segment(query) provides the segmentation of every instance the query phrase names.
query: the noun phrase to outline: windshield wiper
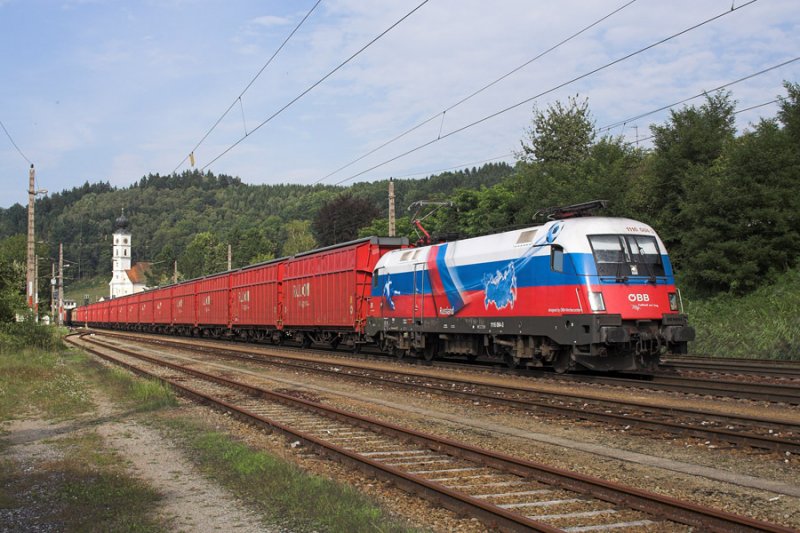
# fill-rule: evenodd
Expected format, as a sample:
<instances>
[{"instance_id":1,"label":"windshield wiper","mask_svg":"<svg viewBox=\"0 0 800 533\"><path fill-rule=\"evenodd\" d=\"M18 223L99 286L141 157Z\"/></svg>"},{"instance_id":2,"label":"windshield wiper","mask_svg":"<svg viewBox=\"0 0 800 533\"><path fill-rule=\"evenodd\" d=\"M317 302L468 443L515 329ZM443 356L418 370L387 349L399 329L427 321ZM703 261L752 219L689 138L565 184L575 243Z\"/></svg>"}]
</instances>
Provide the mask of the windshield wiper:
<instances>
[{"instance_id":1,"label":"windshield wiper","mask_svg":"<svg viewBox=\"0 0 800 533\"><path fill-rule=\"evenodd\" d=\"M615 281L618 282L627 282L628 278L624 274L623 276L621 271L622 267L622 262L617 262L616 265Z\"/></svg>"}]
</instances>

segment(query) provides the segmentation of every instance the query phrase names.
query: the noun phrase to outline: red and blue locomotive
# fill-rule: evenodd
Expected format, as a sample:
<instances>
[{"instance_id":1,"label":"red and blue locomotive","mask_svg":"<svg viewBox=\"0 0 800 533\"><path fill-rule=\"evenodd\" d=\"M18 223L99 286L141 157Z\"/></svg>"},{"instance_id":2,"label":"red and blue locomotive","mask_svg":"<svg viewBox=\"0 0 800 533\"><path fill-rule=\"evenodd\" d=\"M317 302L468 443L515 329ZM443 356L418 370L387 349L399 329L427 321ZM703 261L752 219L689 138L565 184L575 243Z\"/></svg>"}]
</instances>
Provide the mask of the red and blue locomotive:
<instances>
[{"instance_id":1,"label":"red and blue locomotive","mask_svg":"<svg viewBox=\"0 0 800 533\"><path fill-rule=\"evenodd\" d=\"M558 372L582 367L606 371L631 371L655 368L662 353L686 353L688 341L694 340L694 330L688 326L686 316L679 313L679 300L672 269L663 244L651 226L625 218L583 217L551 221L541 226L412 249L390 251L376 265L366 331L385 350L401 356L414 351L431 360L441 354L458 354L473 358L484 356L502 359L509 365L553 366Z\"/></svg>"}]
</instances>

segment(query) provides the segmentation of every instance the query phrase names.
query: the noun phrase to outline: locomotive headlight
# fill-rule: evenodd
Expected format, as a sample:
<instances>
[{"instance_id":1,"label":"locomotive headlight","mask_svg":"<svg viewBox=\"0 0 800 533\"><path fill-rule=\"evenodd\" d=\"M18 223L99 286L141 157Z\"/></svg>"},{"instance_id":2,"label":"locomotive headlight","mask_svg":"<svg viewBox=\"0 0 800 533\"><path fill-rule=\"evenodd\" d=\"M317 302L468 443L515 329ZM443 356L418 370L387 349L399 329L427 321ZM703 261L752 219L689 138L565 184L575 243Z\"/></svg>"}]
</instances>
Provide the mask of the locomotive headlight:
<instances>
[{"instance_id":1,"label":"locomotive headlight","mask_svg":"<svg viewBox=\"0 0 800 533\"><path fill-rule=\"evenodd\" d=\"M589 301L590 307L593 312L605 311L605 307L603 295L601 292L593 292L589 291Z\"/></svg>"},{"instance_id":2,"label":"locomotive headlight","mask_svg":"<svg viewBox=\"0 0 800 533\"><path fill-rule=\"evenodd\" d=\"M676 293L670 293L668 294L670 309L672 311L677 311L678 309L678 298Z\"/></svg>"}]
</instances>

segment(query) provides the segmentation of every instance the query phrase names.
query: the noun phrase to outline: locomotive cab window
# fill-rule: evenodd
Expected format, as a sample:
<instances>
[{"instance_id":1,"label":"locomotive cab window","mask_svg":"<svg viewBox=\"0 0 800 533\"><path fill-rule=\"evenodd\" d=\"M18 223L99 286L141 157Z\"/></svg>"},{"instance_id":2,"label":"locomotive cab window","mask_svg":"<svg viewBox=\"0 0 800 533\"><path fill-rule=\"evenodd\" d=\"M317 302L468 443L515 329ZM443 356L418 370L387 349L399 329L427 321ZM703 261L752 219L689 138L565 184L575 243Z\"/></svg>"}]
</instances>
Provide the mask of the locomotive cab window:
<instances>
[{"instance_id":1,"label":"locomotive cab window","mask_svg":"<svg viewBox=\"0 0 800 533\"><path fill-rule=\"evenodd\" d=\"M618 278L633 276L649 277L664 276L665 272L661 256L656 239L652 236L632 235L597 235L588 237L591 245L599 276L614 276Z\"/></svg>"},{"instance_id":2,"label":"locomotive cab window","mask_svg":"<svg viewBox=\"0 0 800 533\"><path fill-rule=\"evenodd\" d=\"M564 272L564 254L563 250L560 246L553 245L551 248L551 270L555 272Z\"/></svg>"}]
</instances>

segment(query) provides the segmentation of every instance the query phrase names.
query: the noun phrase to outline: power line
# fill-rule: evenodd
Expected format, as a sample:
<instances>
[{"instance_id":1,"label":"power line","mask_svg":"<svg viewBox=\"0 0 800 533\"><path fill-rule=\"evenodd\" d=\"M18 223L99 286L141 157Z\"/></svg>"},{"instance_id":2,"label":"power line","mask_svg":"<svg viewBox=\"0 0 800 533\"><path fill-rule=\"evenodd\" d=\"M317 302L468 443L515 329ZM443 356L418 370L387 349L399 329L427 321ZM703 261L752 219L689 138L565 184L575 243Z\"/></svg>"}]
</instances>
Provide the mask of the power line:
<instances>
[{"instance_id":1,"label":"power line","mask_svg":"<svg viewBox=\"0 0 800 533\"><path fill-rule=\"evenodd\" d=\"M439 137L435 138L407 151L339 181L336 185L342 184L353 179L424 148L441 140L466 130L539 98L610 67L678 37L753 4L759 0L751 0L741 5L731 8L717 15L635 51L562 83L545 91L488 115Z\"/></svg>"},{"instance_id":2,"label":"power line","mask_svg":"<svg viewBox=\"0 0 800 533\"><path fill-rule=\"evenodd\" d=\"M253 78L249 82L239 95L222 114L190 152L175 168L173 174L190 158L190 154L197 150L206 139L238 102L241 104L241 98L250 88L263 72L271 63L277 55L285 46L288 42L299 29L318 6L322 0L317 1L281 44ZM242 107L242 114L244 112Z\"/></svg>"},{"instance_id":3,"label":"power line","mask_svg":"<svg viewBox=\"0 0 800 533\"><path fill-rule=\"evenodd\" d=\"M237 146L250 135L254 133L323 82L368 48L417 11L423 6L429 2L429 0L423 0L421 3L386 29L333 69L297 96L250 131L213 159L200 170L204 170Z\"/></svg>"},{"instance_id":4,"label":"power line","mask_svg":"<svg viewBox=\"0 0 800 533\"><path fill-rule=\"evenodd\" d=\"M602 127L597 130L599 132L610 130L617 127L626 125L628 123L687 102L705 95L753 78L800 60L800 56L794 58L730 82L709 90L705 90L695 95L673 103L666 105L654 110L620 121Z\"/></svg>"},{"instance_id":5,"label":"power line","mask_svg":"<svg viewBox=\"0 0 800 533\"><path fill-rule=\"evenodd\" d=\"M777 98L770 101L759 104L754 105L743 109L738 110L732 113L733 115L737 115L744 112L759 108L782 101L782 98ZM633 144L638 144L638 143L653 139L657 135L650 135L650 136L635 140L624 143L625 146L629 146Z\"/></svg>"},{"instance_id":6,"label":"power line","mask_svg":"<svg viewBox=\"0 0 800 533\"><path fill-rule=\"evenodd\" d=\"M632 4L637 0L632 0L609 13L542 52L536 56L515 68L465 97L438 113L403 132L361 156L351 161L317 180L314 184L317 184L323 181L358 162L407 135L438 118L441 116L443 125L446 112L450 111L527 66L575 38L619 12ZM441 136L441 126L440 128L439 136Z\"/></svg>"},{"instance_id":7,"label":"power line","mask_svg":"<svg viewBox=\"0 0 800 533\"><path fill-rule=\"evenodd\" d=\"M6 128L0 120L0 125L8 137L10 141L20 155L26 160L28 164L33 165L33 164L21 150L17 145L12 137Z\"/></svg>"}]
</instances>

